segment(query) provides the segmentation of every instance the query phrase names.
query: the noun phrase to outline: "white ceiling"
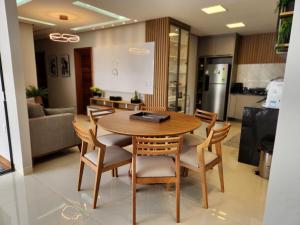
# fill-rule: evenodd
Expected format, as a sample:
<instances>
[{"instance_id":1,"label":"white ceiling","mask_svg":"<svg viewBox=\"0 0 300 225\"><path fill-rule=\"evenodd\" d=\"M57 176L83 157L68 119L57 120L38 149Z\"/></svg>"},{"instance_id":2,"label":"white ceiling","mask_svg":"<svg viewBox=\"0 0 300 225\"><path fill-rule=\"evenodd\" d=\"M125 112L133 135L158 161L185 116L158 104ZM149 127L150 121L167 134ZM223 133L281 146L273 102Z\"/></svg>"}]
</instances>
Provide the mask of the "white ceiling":
<instances>
[{"instance_id":1,"label":"white ceiling","mask_svg":"<svg viewBox=\"0 0 300 225\"><path fill-rule=\"evenodd\" d=\"M139 21L143 21L151 19L169 16L192 26L192 33L199 35L211 35L237 32L241 34L249 34L271 32L276 30L277 14L275 11L277 0L83 0L81 1L131 19L131 23L135 18ZM73 0L32 0L32 1L17 8L20 16L28 17L58 24L54 29L44 25L35 25L35 31L37 35L46 34L53 30L67 30L74 27L93 24L113 20L113 18L95 13L72 5ZM223 13L208 15L201 11L201 8L218 4L222 4L228 11ZM244 22L247 27L235 29L229 29L224 25L235 22ZM58 16L60 14L69 15L69 21L65 22L59 21ZM121 23L115 25L122 25Z\"/></svg>"}]
</instances>

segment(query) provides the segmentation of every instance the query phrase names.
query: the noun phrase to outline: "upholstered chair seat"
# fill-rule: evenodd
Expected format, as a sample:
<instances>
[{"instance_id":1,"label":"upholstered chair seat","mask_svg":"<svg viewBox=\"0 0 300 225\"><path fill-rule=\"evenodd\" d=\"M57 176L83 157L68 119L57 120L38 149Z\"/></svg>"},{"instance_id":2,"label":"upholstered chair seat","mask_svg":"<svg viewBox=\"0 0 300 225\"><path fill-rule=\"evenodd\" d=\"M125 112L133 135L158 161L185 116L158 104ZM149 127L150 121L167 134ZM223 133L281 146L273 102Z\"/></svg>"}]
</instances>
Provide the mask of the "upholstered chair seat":
<instances>
[{"instance_id":1,"label":"upholstered chair seat","mask_svg":"<svg viewBox=\"0 0 300 225\"><path fill-rule=\"evenodd\" d=\"M195 134L188 133L183 135L183 144L184 148L187 148L195 146L202 144L205 140L206 139L200 136Z\"/></svg>"},{"instance_id":2,"label":"upholstered chair seat","mask_svg":"<svg viewBox=\"0 0 300 225\"><path fill-rule=\"evenodd\" d=\"M184 146L182 151L180 155L180 160L181 162L194 167L199 167L199 161L197 155L197 146L187 147ZM204 150L204 155L205 165L207 165L211 162L218 158L217 154L214 153L207 150Z\"/></svg>"},{"instance_id":3,"label":"upholstered chair seat","mask_svg":"<svg viewBox=\"0 0 300 225\"><path fill-rule=\"evenodd\" d=\"M139 177L175 177L176 168L175 167L175 163L172 157L166 156L138 156L136 160L136 176Z\"/></svg>"},{"instance_id":4,"label":"upholstered chair seat","mask_svg":"<svg viewBox=\"0 0 300 225\"><path fill-rule=\"evenodd\" d=\"M106 148L103 164L105 166L109 166L117 163L121 161L130 160L132 156L131 153L130 153L124 149L118 146L110 146ZM87 153L83 156L86 158L93 163L93 164L98 165L98 150L94 150Z\"/></svg>"},{"instance_id":5,"label":"upholstered chair seat","mask_svg":"<svg viewBox=\"0 0 300 225\"><path fill-rule=\"evenodd\" d=\"M98 136L97 138L99 142L107 146L115 146L113 145L124 147L132 144L132 137L130 136L118 134L115 134L111 133L113 134L109 134Z\"/></svg>"}]
</instances>

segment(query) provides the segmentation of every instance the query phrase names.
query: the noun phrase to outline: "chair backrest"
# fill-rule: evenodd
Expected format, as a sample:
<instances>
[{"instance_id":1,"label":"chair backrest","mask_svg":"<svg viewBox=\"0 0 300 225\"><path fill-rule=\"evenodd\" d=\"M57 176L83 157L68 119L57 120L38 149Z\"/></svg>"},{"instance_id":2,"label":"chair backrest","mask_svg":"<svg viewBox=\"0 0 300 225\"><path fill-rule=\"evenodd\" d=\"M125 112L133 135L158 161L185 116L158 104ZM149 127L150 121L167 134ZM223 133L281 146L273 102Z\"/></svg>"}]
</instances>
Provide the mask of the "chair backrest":
<instances>
[{"instance_id":1,"label":"chair backrest","mask_svg":"<svg viewBox=\"0 0 300 225\"><path fill-rule=\"evenodd\" d=\"M107 108L105 109L99 109L90 111L90 115L89 115L91 123L92 123L93 129L93 131L96 135L97 133L97 122L100 117L111 114L115 112L115 109L113 108Z\"/></svg>"},{"instance_id":2,"label":"chair backrest","mask_svg":"<svg viewBox=\"0 0 300 225\"><path fill-rule=\"evenodd\" d=\"M219 143L226 138L230 130L231 126L231 124L229 123L225 123L223 127L218 129L213 129L212 132L213 132L212 137L210 143L211 144L215 144Z\"/></svg>"},{"instance_id":3,"label":"chair backrest","mask_svg":"<svg viewBox=\"0 0 300 225\"><path fill-rule=\"evenodd\" d=\"M167 111L167 108L162 106L152 106L142 105L141 108L141 110L146 111L155 111L153 112L158 111Z\"/></svg>"},{"instance_id":4,"label":"chair backrest","mask_svg":"<svg viewBox=\"0 0 300 225\"><path fill-rule=\"evenodd\" d=\"M179 155L180 152L182 148L183 142L183 137L179 137L175 136L177 137L134 137L133 140L133 154L136 155L163 155L174 154Z\"/></svg>"},{"instance_id":5,"label":"chair backrest","mask_svg":"<svg viewBox=\"0 0 300 225\"><path fill-rule=\"evenodd\" d=\"M101 148L105 148L105 145L101 144L97 139L94 131L92 130L94 129L85 129L81 127L78 121L73 121L73 124L74 130L76 134L81 140L84 144L85 143Z\"/></svg>"},{"instance_id":6,"label":"chair backrest","mask_svg":"<svg viewBox=\"0 0 300 225\"><path fill-rule=\"evenodd\" d=\"M206 123L208 123L207 130L207 136L208 136L211 130L214 126L216 122L217 118L217 114L213 112L203 111L205 110L196 109L194 116L198 118L202 121Z\"/></svg>"}]
</instances>

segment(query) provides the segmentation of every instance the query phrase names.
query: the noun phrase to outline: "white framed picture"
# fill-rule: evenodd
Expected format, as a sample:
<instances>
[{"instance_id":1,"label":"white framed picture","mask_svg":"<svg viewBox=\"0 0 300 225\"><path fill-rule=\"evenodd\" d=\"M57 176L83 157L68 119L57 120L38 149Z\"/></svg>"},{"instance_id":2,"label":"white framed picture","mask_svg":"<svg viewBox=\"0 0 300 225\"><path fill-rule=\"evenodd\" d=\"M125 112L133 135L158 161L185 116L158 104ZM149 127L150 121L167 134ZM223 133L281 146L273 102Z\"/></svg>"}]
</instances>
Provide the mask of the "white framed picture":
<instances>
[{"instance_id":1,"label":"white framed picture","mask_svg":"<svg viewBox=\"0 0 300 225\"><path fill-rule=\"evenodd\" d=\"M63 77L70 77L70 68L69 55L65 54L67 55L60 55L58 58L58 62L59 74Z\"/></svg>"},{"instance_id":2,"label":"white framed picture","mask_svg":"<svg viewBox=\"0 0 300 225\"><path fill-rule=\"evenodd\" d=\"M58 76L58 71L57 60L57 56L53 55L49 55L48 58L48 71L50 76Z\"/></svg>"}]
</instances>

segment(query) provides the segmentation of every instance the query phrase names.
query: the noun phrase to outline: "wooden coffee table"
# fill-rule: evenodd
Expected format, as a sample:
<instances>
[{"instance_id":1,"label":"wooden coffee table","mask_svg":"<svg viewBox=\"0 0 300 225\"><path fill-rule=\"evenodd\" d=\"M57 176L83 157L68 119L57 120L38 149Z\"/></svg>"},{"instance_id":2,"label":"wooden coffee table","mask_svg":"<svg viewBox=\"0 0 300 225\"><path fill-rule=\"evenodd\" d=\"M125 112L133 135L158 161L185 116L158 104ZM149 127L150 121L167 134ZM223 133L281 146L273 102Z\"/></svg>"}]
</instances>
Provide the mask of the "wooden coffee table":
<instances>
[{"instance_id":1,"label":"wooden coffee table","mask_svg":"<svg viewBox=\"0 0 300 225\"><path fill-rule=\"evenodd\" d=\"M199 119L192 116L180 113L172 112L154 112L157 113L170 114L170 119L166 121L160 123L156 123L144 121L130 119L129 116L138 112L139 111L125 111L121 112L117 112L103 117L98 120L98 124L104 129L111 132L121 134L133 136L164 136L179 135L190 132L196 129L202 125Z\"/></svg>"}]
</instances>

